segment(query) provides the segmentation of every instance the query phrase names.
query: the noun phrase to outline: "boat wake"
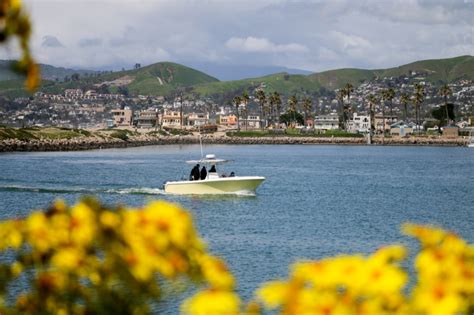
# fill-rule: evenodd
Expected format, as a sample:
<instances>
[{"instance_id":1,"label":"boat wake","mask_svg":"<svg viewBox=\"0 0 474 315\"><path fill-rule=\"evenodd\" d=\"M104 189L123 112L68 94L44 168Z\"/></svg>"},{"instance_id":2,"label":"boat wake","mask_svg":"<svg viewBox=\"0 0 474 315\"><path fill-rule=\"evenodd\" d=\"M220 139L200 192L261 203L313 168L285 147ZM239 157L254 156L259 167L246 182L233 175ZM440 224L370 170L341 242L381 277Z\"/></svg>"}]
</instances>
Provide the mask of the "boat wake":
<instances>
[{"instance_id":1,"label":"boat wake","mask_svg":"<svg viewBox=\"0 0 474 315\"><path fill-rule=\"evenodd\" d=\"M11 192L24 192L43 193L66 194L76 194L74 193L83 194L121 194L144 195L160 195L165 194L164 189L143 187L139 188L123 188L111 189L89 188L91 189L80 187L35 187L15 185L8 186L0 186L0 191Z\"/></svg>"}]
</instances>

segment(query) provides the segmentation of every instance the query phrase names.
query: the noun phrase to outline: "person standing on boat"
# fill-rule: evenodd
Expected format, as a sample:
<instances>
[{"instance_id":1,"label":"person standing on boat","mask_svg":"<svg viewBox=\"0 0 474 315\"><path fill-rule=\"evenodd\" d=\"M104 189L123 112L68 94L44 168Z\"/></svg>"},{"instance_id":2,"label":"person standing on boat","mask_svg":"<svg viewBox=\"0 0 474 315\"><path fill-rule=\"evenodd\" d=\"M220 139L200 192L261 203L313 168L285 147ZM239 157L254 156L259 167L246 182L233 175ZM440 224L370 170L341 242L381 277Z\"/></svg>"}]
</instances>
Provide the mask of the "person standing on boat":
<instances>
[{"instance_id":1,"label":"person standing on boat","mask_svg":"<svg viewBox=\"0 0 474 315\"><path fill-rule=\"evenodd\" d=\"M216 173L217 172L216 169L215 165L212 165L211 170L210 168L209 173Z\"/></svg>"},{"instance_id":2,"label":"person standing on boat","mask_svg":"<svg viewBox=\"0 0 474 315\"><path fill-rule=\"evenodd\" d=\"M206 167L204 165L202 169L201 168L200 176L201 180L202 180L206 179L207 173Z\"/></svg>"},{"instance_id":3,"label":"person standing on boat","mask_svg":"<svg viewBox=\"0 0 474 315\"><path fill-rule=\"evenodd\" d=\"M192 170L190 175L190 179L193 180L199 180L200 176L200 171L199 169L200 165L198 164L196 164Z\"/></svg>"}]
</instances>

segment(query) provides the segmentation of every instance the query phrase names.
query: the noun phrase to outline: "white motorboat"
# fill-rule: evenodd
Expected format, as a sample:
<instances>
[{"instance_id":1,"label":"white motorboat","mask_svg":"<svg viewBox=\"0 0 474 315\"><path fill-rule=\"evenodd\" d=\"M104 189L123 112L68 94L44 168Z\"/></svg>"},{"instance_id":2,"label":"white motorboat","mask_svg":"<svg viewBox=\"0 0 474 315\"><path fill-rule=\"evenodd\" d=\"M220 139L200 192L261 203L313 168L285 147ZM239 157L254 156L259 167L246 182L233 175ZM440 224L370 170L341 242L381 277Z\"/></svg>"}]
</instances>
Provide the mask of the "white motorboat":
<instances>
[{"instance_id":1,"label":"white motorboat","mask_svg":"<svg viewBox=\"0 0 474 315\"><path fill-rule=\"evenodd\" d=\"M205 179L193 180L168 181L164 184L164 189L166 193L175 194L225 194L248 195L255 195L258 187L265 179L265 177L259 176L236 176L232 173L227 175L217 173L216 166L230 161L227 160L219 159L218 160L214 154L207 154L204 159L196 160L186 161L187 164L197 164L204 165L209 170ZM216 171L209 171L212 169L216 170Z\"/></svg>"}]
</instances>

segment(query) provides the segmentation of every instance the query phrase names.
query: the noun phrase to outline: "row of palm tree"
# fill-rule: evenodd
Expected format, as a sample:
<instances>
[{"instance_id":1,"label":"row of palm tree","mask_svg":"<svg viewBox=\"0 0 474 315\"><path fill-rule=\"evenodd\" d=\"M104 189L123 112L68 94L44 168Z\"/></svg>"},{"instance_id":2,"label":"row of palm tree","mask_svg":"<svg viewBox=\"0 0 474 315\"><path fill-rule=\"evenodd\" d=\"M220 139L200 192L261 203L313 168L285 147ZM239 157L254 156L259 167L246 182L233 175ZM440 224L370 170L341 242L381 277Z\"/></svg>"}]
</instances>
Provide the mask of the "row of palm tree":
<instances>
[{"instance_id":1,"label":"row of palm tree","mask_svg":"<svg viewBox=\"0 0 474 315\"><path fill-rule=\"evenodd\" d=\"M260 125L263 130L265 121L268 117L271 124L280 123L280 116L282 108L282 98L278 92L266 94L263 89L256 89L254 97L259 102L260 120ZM393 118L393 100L396 96L396 91L392 88L382 89L378 96L373 94L368 95L367 100L369 107L369 114L371 118L371 124L374 124L375 108L379 102L382 110L383 130L385 127L385 108L388 103L390 111L391 123ZM412 96L403 91L399 96L399 102L403 105L404 119L407 122L409 109L409 104L413 103L415 114L415 120L418 126L420 125L420 114L426 93L423 85L417 83ZM336 98L339 102L342 121L342 129L347 130L347 122L352 110L351 103L351 95L354 91L354 86L350 83L346 83L336 94ZM287 106L291 118L291 113L295 113L301 108L305 115L305 124L312 111L312 100L307 97L299 101L295 94L288 98ZM239 121L241 116L248 117L248 106L250 98L247 92L243 92L242 95L234 96L233 101L237 118L238 130L240 130L240 125ZM439 94L444 98L447 120L449 123L448 108L448 98L452 93L451 88L446 84L440 88ZM375 132L375 126L371 126L371 130Z\"/></svg>"},{"instance_id":2,"label":"row of palm tree","mask_svg":"<svg viewBox=\"0 0 474 315\"><path fill-rule=\"evenodd\" d=\"M400 102L403 106L404 114L404 121L408 120L408 106L412 101L415 111L415 119L417 126L420 126L420 115L423 102L424 102L426 93L423 85L417 83L411 96L404 92L401 93L399 98ZM385 129L385 102L388 101L390 108L390 116L393 117L393 100L395 97L395 92L392 88L381 90L380 97L382 111L383 127ZM379 100L375 94L369 94L367 100L369 107L369 112L371 124L371 132L375 132L375 126L373 126L375 113L375 107ZM449 124L448 103L448 97L453 94L451 88L446 84L440 88L439 93L444 99L444 104L446 111L446 119Z\"/></svg>"}]
</instances>

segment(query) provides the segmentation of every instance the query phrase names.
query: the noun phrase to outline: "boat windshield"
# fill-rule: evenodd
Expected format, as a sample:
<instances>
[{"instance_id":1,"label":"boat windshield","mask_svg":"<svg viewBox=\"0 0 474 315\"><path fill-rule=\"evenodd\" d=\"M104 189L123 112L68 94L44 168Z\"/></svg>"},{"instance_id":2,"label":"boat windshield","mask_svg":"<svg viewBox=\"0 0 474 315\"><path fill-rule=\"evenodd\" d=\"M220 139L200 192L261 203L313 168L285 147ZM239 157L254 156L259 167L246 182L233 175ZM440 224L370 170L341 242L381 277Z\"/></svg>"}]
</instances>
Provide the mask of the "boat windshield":
<instances>
[{"instance_id":1,"label":"boat windshield","mask_svg":"<svg viewBox=\"0 0 474 315\"><path fill-rule=\"evenodd\" d=\"M185 162L188 164L205 164L214 165L226 163L231 161L229 160L219 159L218 160L214 154L208 154L203 158L199 160L189 160Z\"/></svg>"}]
</instances>

